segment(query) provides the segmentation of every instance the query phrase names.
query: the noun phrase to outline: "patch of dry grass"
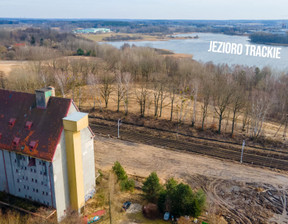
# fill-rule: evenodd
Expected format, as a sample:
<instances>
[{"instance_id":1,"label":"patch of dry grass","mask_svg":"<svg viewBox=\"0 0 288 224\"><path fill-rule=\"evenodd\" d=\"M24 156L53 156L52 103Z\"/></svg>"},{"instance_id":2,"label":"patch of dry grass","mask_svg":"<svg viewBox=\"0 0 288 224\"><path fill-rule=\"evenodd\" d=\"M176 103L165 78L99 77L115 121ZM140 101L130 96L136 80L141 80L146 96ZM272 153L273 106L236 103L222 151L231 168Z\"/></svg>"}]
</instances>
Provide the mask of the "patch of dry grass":
<instances>
[{"instance_id":1,"label":"patch of dry grass","mask_svg":"<svg viewBox=\"0 0 288 224\"><path fill-rule=\"evenodd\" d=\"M27 63L26 61L0 61L0 71L4 72L4 74L8 76L12 70L14 68L18 68Z\"/></svg>"}]
</instances>

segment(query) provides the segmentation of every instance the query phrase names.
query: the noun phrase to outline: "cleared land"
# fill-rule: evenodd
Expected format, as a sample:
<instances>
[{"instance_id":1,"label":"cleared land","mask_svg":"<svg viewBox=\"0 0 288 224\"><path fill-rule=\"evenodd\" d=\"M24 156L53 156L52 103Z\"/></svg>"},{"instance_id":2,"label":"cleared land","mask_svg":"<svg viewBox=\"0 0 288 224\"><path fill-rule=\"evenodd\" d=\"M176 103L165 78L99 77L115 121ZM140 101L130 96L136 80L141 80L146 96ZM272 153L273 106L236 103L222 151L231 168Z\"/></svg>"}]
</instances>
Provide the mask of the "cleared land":
<instances>
[{"instance_id":1,"label":"cleared land","mask_svg":"<svg viewBox=\"0 0 288 224\"><path fill-rule=\"evenodd\" d=\"M176 133L146 128L141 128L131 125L125 125L121 127L120 135L121 139L133 142L142 143L155 146L169 149L195 153L228 160L239 161L241 153L241 144L237 144L229 142L186 135L181 135ZM242 163L283 170L288 171L288 153L285 151L274 149L263 148L251 146L246 146L243 161ZM90 125L93 131L97 133L112 137L117 137L117 128L116 124L109 125L101 123L94 118Z\"/></svg>"},{"instance_id":2,"label":"cleared land","mask_svg":"<svg viewBox=\"0 0 288 224\"><path fill-rule=\"evenodd\" d=\"M197 155L167 150L141 144L128 142L109 138L96 137L95 146L95 151L96 169L110 170L114 162L117 160L123 165L128 174L135 176L146 177L154 170L158 173L163 182L169 177L173 177L183 181L195 188L201 187L206 191L208 199L208 216L213 217L209 223L220 223L213 215L216 214L218 218L224 217L230 223L241 223L246 224L253 223L288 223L287 204L288 177L287 173L279 173L264 169L246 166L238 163L229 162Z\"/></svg>"}]
</instances>

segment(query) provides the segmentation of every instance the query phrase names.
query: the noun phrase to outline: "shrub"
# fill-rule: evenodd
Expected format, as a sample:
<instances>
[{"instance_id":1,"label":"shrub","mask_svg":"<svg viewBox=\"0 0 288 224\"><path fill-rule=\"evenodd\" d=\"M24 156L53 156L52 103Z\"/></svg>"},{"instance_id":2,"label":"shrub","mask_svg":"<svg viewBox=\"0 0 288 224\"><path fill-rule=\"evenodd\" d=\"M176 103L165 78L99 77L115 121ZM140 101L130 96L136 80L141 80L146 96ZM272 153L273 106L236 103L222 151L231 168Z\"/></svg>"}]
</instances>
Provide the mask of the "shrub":
<instances>
[{"instance_id":1,"label":"shrub","mask_svg":"<svg viewBox=\"0 0 288 224\"><path fill-rule=\"evenodd\" d=\"M78 48L77 51L77 53L75 54L80 55L84 55L84 50L80 48Z\"/></svg>"},{"instance_id":2,"label":"shrub","mask_svg":"<svg viewBox=\"0 0 288 224\"><path fill-rule=\"evenodd\" d=\"M123 180L127 179L127 175L124 169L118 161L117 160L114 164L114 166L112 168L116 175L118 179L119 182L119 180Z\"/></svg>"},{"instance_id":3,"label":"shrub","mask_svg":"<svg viewBox=\"0 0 288 224\"><path fill-rule=\"evenodd\" d=\"M135 181L132 179L128 179L128 178L126 179L121 181L120 183L120 187L121 191L133 191L135 186Z\"/></svg>"},{"instance_id":4,"label":"shrub","mask_svg":"<svg viewBox=\"0 0 288 224\"><path fill-rule=\"evenodd\" d=\"M133 179L128 179L128 177L124 169L118 161L117 160L114 164L114 166L112 168L115 173L117 177L118 181L120 181L120 187L121 191L133 191L135 186L135 183Z\"/></svg>"},{"instance_id":5,"label":"shrub","mask_svg":"<svg viewBox=\"0 0 288 224\"><path fill-rule=\"evenodd\" d=\"M163 189L160 183L159 184L159 179L156 173L154 172L152 172L143 184L143 185L142 189L145 194L145 198L150 202L157 202L157 201L162 190Z\"/></svg>"},{"instance_id":6,"label":"shrub","mask_svg":"<svg viewBox=\"0 0 288 224\"><path fill-rule=\"evenodd\" d=\"M189 185L181 183L179 184L172 178L167 181L165 185L165 189L161 192L159 197L158 202L159 209L163 212L168 211L177 216L181 216L190 215L194 217L200 216L203 210L205 205L206 197L203 191L199 189L195 194Z\"/></svg>"}]
</instances>

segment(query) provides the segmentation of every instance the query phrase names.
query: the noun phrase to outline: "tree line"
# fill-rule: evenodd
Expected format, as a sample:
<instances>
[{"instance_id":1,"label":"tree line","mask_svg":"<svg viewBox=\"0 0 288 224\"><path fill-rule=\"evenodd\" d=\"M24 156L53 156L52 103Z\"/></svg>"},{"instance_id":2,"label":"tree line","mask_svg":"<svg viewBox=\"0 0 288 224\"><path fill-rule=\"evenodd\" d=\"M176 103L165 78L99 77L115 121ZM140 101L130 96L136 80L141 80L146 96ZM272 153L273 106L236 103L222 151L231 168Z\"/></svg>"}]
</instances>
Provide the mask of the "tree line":
<instances>
[{"instance_id":1,"label":"tree line","mask_svg":"<svg viewBox=\"0 0 288 224\"><path fill-rule=\"evenodd\" d=\"M241 114L242 130L250 130L251 137L256 138L263 135L263 124L267 119L280 123L279 129L284 126L283 136L286 136L287 125L288 103L286 92L288 85L288 77L286 72L276 72L267 67L260 69L256 67L250 67L237 65L229 67L225 64L200 63L188 58L176 58L163 56L153 49L149 48L132 46L125 44L120 49L104 44L96 44L89 41L77 39L64 42L62 47L65 51L74 52L69 55L75 55L80 47L84 52L91 51L90 57L81 57L75 58L59 56L56 52L51 51L50 59L46 61L47 54L38 53L38 58L42 59L41 54L45 60L35 60L24 69L13 71L8 78L0 76L0 88L4 88L32 92L37 88L49 85L55 86L58 93L64 97L70 92L72 97L79 102L80 107L84 97L83 87L88 85L90 97L93 101L93 108L107 107L112 93L117 95L117 111L121 111L122 105L125 115L129 113L129 104L132 97L136 98L139 109L139 113L141 117L147 116L147 109L153 104L155 118L162 117L163 108L170 108L170 120L176 121L180 123L190 122L191 126L195 126L196 120L200 125L203 131L206 127L208 113L213 114L213 124L217 126L217 131L221 133L224 119L231 118L231 135L234 135L235 125ZM201 118L196 118L196 113L201 110ZM189 122L188 117L192 118Z\"/></svg>"},{"instance_id":2,"label":"tree line","mask_svg":"<svg viewBox=\"0 0 288 224\"><path fill-rule=\"evenodd\" d=\"M256 43L273 44L288 44L288 35L287 33L283 34L276 34L260 32L258 32L251 34L249 37L251 41L252 42Z\"/></svg>"}]
</instances>

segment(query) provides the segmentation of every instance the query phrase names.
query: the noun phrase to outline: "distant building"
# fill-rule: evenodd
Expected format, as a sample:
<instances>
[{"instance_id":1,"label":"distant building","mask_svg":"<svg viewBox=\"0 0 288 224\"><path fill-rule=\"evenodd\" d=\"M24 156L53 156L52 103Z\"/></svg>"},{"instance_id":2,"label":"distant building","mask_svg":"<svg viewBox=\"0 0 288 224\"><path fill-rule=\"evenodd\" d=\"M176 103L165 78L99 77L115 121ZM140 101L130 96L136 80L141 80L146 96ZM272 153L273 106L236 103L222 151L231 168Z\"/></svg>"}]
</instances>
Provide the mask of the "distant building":
<instances>
[{"instance_id":1,"label":"distant building","mask_svg":"<svg viewBox=\"0 0 288 224\"><path fill-rule=\"evenodd\" d=\"M107 28L88 28L86 29L78 29L73 31L74 33L79 34L84 34L95 33L93 34L100 33L107 33L111 32L111 30Z\"/></svg>"},{"instance_id":2,"label":"distant building","mask_svg":"<svg viewBox=\"0 0 288 224\"><path fill-rule=\"evenodd\" d=\"M55 91L53 87L48 87L36 91L36 94L32 94L5 90L0 90L0 190L16 196L29 199L56 208L58 221L65 216L66 209L71 208L79 211L84 205L85 201L92 197L95 191L95 179L94 148L93 141L94 135L88 125L88 115L85 113L81 113L71 99L68 99L55 97Z\"/></svg>"},{"instance_id":3,"label":"distant building","mask_svg":"<svg viewBox=\"0 0 288 224\"><path fill-rule=\"evenodd\" d=\"M20 47L25 47L27 45L24 43L16 43L12 46L15 48Z\"/></svg>"}]
</instances>

